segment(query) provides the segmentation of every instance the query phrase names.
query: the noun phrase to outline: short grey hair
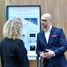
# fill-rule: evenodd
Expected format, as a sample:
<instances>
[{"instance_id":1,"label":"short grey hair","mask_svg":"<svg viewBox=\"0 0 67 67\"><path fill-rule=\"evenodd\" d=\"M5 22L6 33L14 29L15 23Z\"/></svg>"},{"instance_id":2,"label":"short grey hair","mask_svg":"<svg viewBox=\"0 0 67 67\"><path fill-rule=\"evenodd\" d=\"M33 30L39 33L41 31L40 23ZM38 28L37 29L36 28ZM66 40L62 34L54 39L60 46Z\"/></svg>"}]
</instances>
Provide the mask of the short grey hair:
<instances>
[{"instance_id":1,"label":"short grey hair","mask_svg":"<svg viewBox=\"0 0 67 67\"><path fill-rule=\"evenodd\" d=\"M47 16L49 20L52 20L52 18L51 14L47 13L46 13L41 16Z\"/></svg>"},{"instance_id":2,"label":"short grey hair","mask_svg":"<svg viewBox=\"0 0 67 67\"><path fill-rule=\"evenodd\" d=\"M4 37L6 37L14 40L17 39L21 39L22 35L22 22L21 18L14 18L12 19L7 21L4 26L3 29L3 33Z\"/></svg>"}]
</instances>

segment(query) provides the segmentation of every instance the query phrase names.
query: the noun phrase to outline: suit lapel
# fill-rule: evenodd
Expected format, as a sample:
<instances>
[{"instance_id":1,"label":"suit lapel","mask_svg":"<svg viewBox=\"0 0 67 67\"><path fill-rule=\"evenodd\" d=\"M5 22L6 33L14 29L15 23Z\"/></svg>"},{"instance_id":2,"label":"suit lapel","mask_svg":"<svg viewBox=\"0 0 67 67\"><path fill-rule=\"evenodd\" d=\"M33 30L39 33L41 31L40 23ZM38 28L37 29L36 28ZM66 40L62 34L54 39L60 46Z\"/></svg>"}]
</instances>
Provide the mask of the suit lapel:
<instances>
[{"instance_id":1,"label":"suit lapel","mask_svg":"<svg viewBox=\"0 0 67 67\"><path fill-rule=\"evenodd\" d=\"M50 45L51 39L52 41L51 36L52 36L54 31L54 27L52 27L49 38L48 45Z\"/></svg>"},{"instance_id":2,"label":"suit lapel","mask_svg":"<svg viewBox=\"0 0 67 67\"><path fill-rule=\"evenodd\" d=\"M44 29L43 32L43 39L46 44L47 44L47 43L46 39Z\"/></svg>"},{"instance_id":3,"label":"suit lapel","mask_svg":"<svg viewBox=\"0 0 67 67\"><path fill-rule=\"evenodd\" d=\"M42 39L45 43L46 45L44 46L49 46L51 41L52 41L51 36L53 35L54 31L54 27L52 27L49 37L48 43L47 43L44 30L42 32L42 36L43 34Z\"/></svg>"}]
</instances>

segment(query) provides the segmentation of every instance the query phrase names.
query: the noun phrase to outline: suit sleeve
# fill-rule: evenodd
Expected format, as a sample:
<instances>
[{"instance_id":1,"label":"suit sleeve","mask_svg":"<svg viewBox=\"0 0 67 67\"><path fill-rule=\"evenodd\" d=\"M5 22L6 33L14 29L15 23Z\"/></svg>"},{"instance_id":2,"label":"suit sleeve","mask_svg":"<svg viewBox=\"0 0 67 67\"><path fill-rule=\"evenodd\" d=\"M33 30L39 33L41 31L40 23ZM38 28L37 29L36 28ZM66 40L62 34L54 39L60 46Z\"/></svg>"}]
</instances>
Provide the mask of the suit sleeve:
<instances>
[{"instance_id":1,"label":"suit sleeve","mask_svg":"<svg viewBox=\"0 0 67 67\"><path fill-rule=\"evenodd\" d=\"M20 62L21 66L22 67L29 67L29 63L27 55L27 51L25 47L24 48L24 44L22 40L21 40L16 47L16 52Z\"/></svg>"},{"instance_id":2,"label":"suit sleeve","mask_svg":"<svg viewBox=\"0 0 67 67\"><path fill-rule=\"evenodd\" d=\"M39 39L39 34L37 34L37 41L36 52L37 55L40 56L40 52L42 51L41 45Z\"/></svg>"},{"instance_id":3,"label":"suit sleeve","mask_svg":"<svg viewBox=\"0 0 67 67\"><path fill-rule=\"evenodd\" d=\"M58 55L63 54L67 49L67 43L65 35L62 29L61 29L58 36L59 40L59 45L61 45L58 49L54 50L55 54L55 56Z\"/></svg>"}]
</instances>

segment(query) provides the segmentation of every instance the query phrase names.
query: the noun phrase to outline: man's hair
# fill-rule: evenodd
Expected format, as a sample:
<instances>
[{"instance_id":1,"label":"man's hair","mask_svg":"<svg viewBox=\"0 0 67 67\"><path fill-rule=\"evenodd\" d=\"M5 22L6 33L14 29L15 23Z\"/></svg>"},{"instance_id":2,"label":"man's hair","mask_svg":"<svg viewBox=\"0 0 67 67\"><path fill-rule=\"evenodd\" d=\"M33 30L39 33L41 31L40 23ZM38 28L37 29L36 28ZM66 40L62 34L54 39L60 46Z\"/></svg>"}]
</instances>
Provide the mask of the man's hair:
<instances>
[{"instance_id":1,"label":"man's hair","mask_svg":"<svg viewBox=\"0 0 67 67\"><path fill-rule=\"evenodd\" d=\"M41 16L47 16L49 20L52 20L52 18L51 14L47 13L46 13Z\"/></svg>"},{"instance_id":2,"label":"man's hair","mask_svg":"<svg viewBox=\"0 0 67 67\"><path fill-rule=\"evenodd\" d=\"M21 39L22 33L22 20L19 18L14 18L12 19L7 21L4 26L3 29L3 33L4 37L10 38L11 39L15 39L13 40L17 39Z\"/></svg>"}]
</instances>

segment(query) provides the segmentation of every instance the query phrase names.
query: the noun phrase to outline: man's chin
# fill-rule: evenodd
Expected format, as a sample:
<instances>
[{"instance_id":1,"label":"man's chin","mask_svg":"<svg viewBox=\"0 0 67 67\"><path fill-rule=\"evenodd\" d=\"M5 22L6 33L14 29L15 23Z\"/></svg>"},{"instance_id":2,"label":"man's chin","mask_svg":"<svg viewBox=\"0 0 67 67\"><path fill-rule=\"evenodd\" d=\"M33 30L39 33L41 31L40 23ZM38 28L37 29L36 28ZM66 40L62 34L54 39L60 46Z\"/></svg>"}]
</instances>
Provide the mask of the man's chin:
<instances>
[{"instance_id":1,"label":"man's chin","mask_svg":"<svg viewBox=\"0 0 67 67\"><path fill-rule=\"evenodd\" d=\"M47 28L47 26L43 26L43 28Z\"/></svg>"}]
</instances>

